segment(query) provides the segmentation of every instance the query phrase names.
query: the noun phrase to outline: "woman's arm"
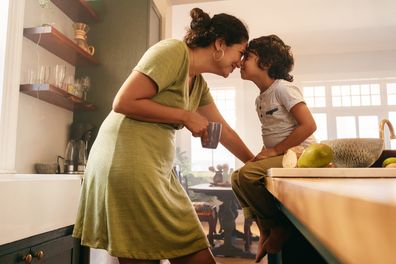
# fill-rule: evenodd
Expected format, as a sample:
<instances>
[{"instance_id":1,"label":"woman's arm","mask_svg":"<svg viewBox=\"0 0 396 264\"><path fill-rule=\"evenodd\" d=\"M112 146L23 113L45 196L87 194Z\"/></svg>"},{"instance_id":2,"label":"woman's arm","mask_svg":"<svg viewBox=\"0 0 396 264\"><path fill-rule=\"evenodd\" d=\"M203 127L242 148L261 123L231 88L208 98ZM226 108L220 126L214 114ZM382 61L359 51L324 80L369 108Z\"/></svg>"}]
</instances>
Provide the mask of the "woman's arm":
<instances>
[{"instance_id":1,"label":"woman's arm","mask_svg":"<svg viewBox=\"0 0 396 264\"><path fill-rule=\"evenodd\" d=\"M278 144L272 148L265 149L256 156L254 160L257 160L274 156L284 154L288 149L292 147L300 144L306 139L313 134L316 130L316 124L311 113L305 103L301 102L292 107L290 111L293 116L297 122L297 126L288 137Z\"/></svg>"},{"instance_id":2,"label":"woman's arm","mask_svg":"<svg viewBox=\"0 0 396 264\"><path fill-rule=\"evenodd\" d=\"M199 136L206 131L208 123L207 119L196 112L190 112L183 109L166 106L155 102L151 98L157 94L157 85L147 76L137 71L133 71L118 91L113 102L113 109L115 112L123 114L131 118L143 121L165 123L176 124L183 124L192 132L193 136Z\"/></svg>"},{"instance_id":3,"label":"woman's arm","mask_svg":"<svg viewBox=\"0 0 396 264\"><path fill-rule=\"evenodd\" d=\"M253 158L254 156L238 135L228 124L224 119L214 103L209 104L198 108L198 112L205 117L210 121L214 122L218 122L222 124L222 129L220 141L223 146L225 147L240 160L245 163Z\"/></svg>"}]
</instances>

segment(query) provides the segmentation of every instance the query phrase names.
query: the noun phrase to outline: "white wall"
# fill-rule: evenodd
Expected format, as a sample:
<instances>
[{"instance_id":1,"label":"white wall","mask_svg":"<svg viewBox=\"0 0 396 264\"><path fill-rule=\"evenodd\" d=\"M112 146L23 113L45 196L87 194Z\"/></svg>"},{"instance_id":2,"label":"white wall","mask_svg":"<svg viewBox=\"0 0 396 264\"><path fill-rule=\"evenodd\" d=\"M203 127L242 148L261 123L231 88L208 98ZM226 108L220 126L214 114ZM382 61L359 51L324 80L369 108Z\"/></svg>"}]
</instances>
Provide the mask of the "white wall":
<instances>
[{"instance_id":1,"label":"white wall","mask_svg":"<svg viewBox=\"0 0 396 264\"><path fill-rule=\"evenodd\" d=\"M57 155L63 156L68 137L68 128L73 120L73 113L64 109L37 99L19 92L18 126L17 133L16 160L16 169L17 173L35 173L34 168L34 163L55 163ZM25 7L24 27L33 27L45 23L54 25L58 30L73 40L72 20L50 2L50 8L46 9L39 6L37 0L25 0ZM55 66L57 64L66 64L68 74L74 74L75 69L74 67L26 38L23 38L22 60L21 73L21 83L27 83L28 69L35 69L37 73L38 66L43 65Z\"/></svg>"},{"instance_id":2,"label":"white wall","mask_svg":"<svg viewBox=\"0 0 396 264\"><path fill-rule=\"evenodd\" d=\"M162 16L161 27L162 34L161 35L161 39L166 39L171 37L171 29L172 13L172 9L168 1L169 0L154 0L154 3L158 9Z\"/></svg>"}]
</instances>

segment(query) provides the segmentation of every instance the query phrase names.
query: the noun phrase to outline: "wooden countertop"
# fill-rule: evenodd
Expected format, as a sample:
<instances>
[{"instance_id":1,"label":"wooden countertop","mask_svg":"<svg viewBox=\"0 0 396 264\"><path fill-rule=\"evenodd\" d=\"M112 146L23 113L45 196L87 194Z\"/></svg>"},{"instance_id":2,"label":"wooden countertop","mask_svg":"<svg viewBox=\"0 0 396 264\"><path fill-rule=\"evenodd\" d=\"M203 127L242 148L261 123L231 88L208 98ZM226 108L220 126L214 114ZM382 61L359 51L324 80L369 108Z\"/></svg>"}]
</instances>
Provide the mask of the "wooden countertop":
<instances>
[{"instance_id":1,"label":"wooden countertop","mask_svg":"<svg viewBox=\"0 0 396 264\"><path fill-rule=\"evenodd\" d=\"M267 177L269 190L291 214L295 217L333 254L343 263L395 263L396 255L396 179L392 178L373 179L311 178L277 178Z\"/></svg>"}]
</instances>

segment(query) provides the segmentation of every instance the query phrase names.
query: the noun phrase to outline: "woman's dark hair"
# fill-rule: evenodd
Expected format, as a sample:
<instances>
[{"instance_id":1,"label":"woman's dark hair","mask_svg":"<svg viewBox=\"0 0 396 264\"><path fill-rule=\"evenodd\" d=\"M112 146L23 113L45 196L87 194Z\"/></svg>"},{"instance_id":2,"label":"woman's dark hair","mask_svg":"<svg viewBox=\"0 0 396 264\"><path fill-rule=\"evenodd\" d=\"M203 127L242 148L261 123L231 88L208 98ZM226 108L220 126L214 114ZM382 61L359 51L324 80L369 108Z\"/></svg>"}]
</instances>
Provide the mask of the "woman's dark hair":
<instances>
[{"instance_id":1,"label":"woman's dark hair","mask_svg":"<svg viewBox=\"0 0 396 264\"><path fill-rule=\"evenodd\" d=\"M294 64L294 60L291 51L291 47L285 44L278 36L274 35L268 35L270 36L265 36L254 39L249 42L246 52L251 52L258 56L258 66L263 69L263 67L269 67L268 72L269 76L274 79L283 79L292 82L294 77L288 73L292 70Z\"/></svg>"},{"instance_id":2,"label":"woman's dark hair","mask_svg":"<svg viewBox=\"0 0 396 264\"><path fill-rule=\"evenodd\" d=\"M206 47L213 43L218 38L223 38L227 46L231 46L233 44L241 43L244 41L248 41L249 37L246 26L237 18L231 15L225 14L223 13L215 15L212 18L206 13L199 8L195 8L190 11L190 15L192 19L190 26L184 38L184 40L188 47L192 48L201 47Z\"/></svg>"}]
</instances>

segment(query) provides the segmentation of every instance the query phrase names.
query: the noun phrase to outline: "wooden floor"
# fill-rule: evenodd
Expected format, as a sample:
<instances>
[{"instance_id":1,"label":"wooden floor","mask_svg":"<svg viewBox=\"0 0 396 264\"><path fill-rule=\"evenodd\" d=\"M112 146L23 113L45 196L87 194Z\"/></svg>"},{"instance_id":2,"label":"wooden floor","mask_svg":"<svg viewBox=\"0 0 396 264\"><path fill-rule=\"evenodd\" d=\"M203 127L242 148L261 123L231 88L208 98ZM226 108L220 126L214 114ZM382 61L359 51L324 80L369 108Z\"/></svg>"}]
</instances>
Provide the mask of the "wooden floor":
<instances>
[{"instance_id":1,"label":"wooden floor","mask_svg":"<svg viewBox=\"0 0 396 264\"><path fill-rule=\"evenodd\" d=\"M237 258L229 257L216 257L216 262L219 264L250 264L255 263L254 259ZM237 219L236 220L237 230L243 232L243 222L244 224L243 216L241 211L239 211L239 214ZM258 235L259 233L258 229L255 223L251 226L251 230L254 235ZM240 239L236 239L238 240L235 240L236 245L242 249L244 248L244 241ZM255 254L256 253L257 245L257 241L253 241L252 244L251 248L251 252ZM260 263L261 264L268 264L266 256ZM208 228L207 224L203 222L203 226L206 232L207 232ZM224 241L220 240L215 242L216 245L220 245ZM220 229L219 228L218 226L216 230Z\"/></svg>"}]
</instances>

